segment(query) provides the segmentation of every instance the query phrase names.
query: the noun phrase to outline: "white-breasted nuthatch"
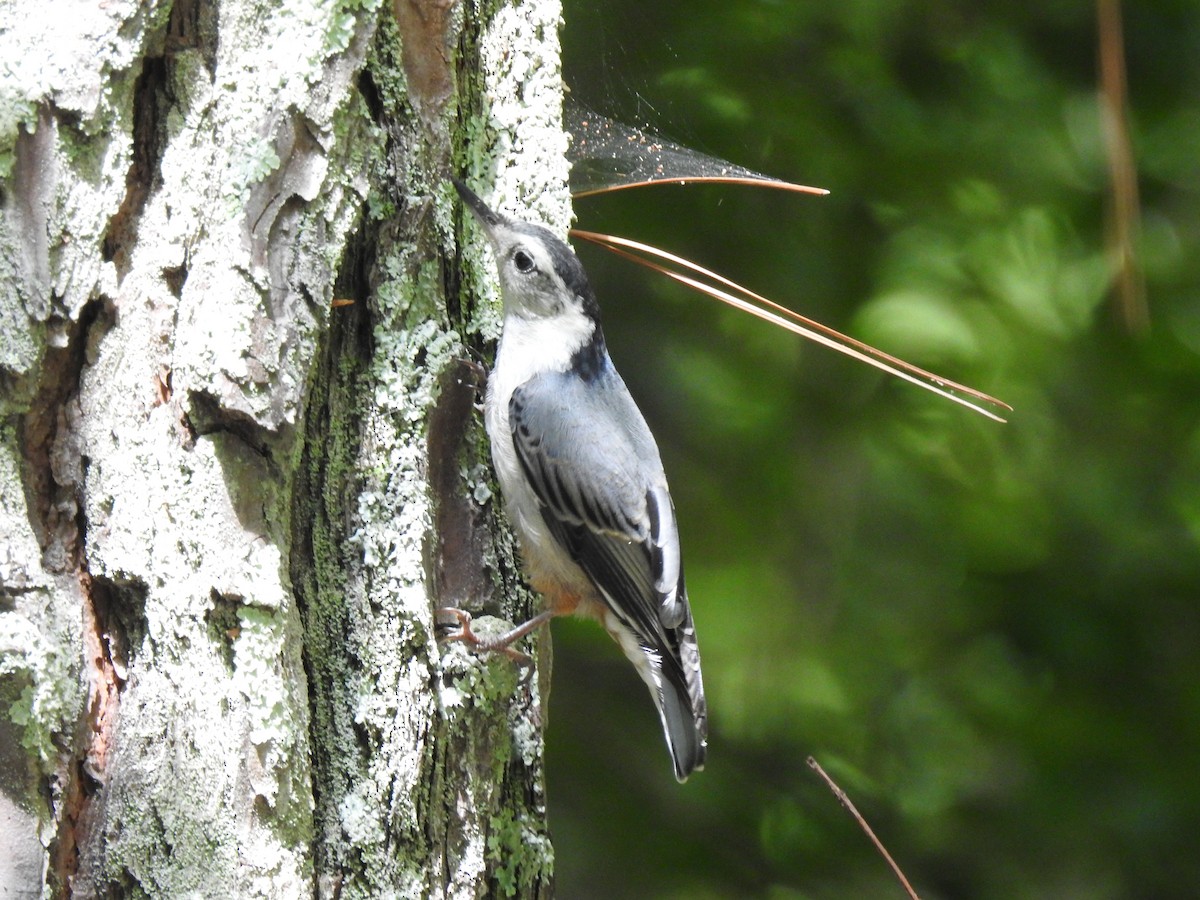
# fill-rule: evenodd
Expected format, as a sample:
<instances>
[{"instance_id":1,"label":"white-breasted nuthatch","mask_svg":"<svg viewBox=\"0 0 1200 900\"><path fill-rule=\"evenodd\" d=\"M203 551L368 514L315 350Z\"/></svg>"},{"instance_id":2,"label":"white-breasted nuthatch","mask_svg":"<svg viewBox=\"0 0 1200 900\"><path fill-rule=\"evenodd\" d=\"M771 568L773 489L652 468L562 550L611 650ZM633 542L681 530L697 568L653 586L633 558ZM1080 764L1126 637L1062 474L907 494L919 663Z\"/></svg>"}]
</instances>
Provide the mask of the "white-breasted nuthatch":
<instances>
[{"instance_id":1,"label":"white-breasted nuthatch","mask_svg":"<svg viewBox=\"0 0 1200 900\"><path fill-rule=\"evenodd\" d=\"M607 353L596 298L583 268L570 247L545 228L495 213L457 179L454 186L486 233L495 255L504 306L504 322L497 357L488 382L484 415L495 467L509 517L515 526L532 586L547 599L547 610L495 642L476 640L464 615L460 637L486 649L501 649L555 615L574 613L597 619L623 650L649 688L661 720L678 781L703 766L706 752L707 714L696 635L685 588L675 513L655 439Z\"/></svg>"}]
</instances>

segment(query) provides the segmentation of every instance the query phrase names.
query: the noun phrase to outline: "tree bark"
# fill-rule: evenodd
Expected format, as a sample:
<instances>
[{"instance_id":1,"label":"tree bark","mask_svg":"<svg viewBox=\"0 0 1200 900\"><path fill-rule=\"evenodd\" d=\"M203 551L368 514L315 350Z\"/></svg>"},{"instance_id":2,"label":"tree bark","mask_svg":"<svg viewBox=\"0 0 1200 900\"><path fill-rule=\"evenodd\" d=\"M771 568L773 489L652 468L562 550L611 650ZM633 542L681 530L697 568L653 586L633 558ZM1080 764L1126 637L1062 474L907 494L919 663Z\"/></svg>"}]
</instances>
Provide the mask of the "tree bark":
<instances>
[{"instance_id":1,"label":"tree bark","mask_svg":"<svg viewBox=\"0 0 1200 900\"><path fill-rule=\"evenodd\" d=\"M475 399L500 321L491 263L476 242L466 246L448 175L466 172L501 206L564 228L568 217L556 2L476 6L431 2L232 0L81 4L62 2L0 6L0 543L0 845L0 892L15 896L549 896L553 869L542 790L543 665L526 681L506 658L484 659L437 639L433 609L454 604L516 622L533 611L496 498Z\"/></svg>"}]
</instances>

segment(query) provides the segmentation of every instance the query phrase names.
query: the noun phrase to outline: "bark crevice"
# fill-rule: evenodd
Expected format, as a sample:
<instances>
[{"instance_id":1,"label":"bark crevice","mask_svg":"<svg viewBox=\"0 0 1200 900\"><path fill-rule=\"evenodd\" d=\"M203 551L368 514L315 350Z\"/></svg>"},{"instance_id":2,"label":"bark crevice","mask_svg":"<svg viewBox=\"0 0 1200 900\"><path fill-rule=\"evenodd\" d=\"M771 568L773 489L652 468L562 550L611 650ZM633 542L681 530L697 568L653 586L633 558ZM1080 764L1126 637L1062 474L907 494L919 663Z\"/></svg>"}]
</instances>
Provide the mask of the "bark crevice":
<instances>
[{"instance_id":1,"label":"bark crevice","mask_svg":"<svg viewBox=\"0 0 1200 900\"><path fill-rule=\"evenodd\" d=\"M289 574L305 631L303 662L309 688L311 766L314 800L314 896L327 896L337 890L325 877L353 866L353 861L342 856L346 845L341 832L339 804L363 765L364 739L354 721L352 685L358 665L351 652L352 616L346 592L345 547L358 479L353 464L360 437L363 374L375 351L367 301L372 241L365 218L346 246L334 292L356 302L335 309L316 355L300 430L301 448L292 487Z\"/></svg>"},{"instance_id":2,"label":"bark crevice","mask_svg":"<svg viewBox=\"0 0 1200 900\"><path fill-rule=\"evenodd\" d=\"M151 193L161 186L161 158L166 143L164 122L166 111L174 101L170 94L170 78L167 59L163 56L146 56L143 61L142 68L134 84L132 103L132 158L126 177L126 193L118 209L109 219L101 245L101 259L114 264L120 283L131 268L130 255L138 239L138 227L142 212Z\"/></svg>"},{"instance_id":3,"label":"bark crevice","mask_svg":"<svg viewBox=\"0 0 1200 900\"><path fill-rule=\"evenodd\" d=\"M79 570L83 560L82 498L87 457L79 427L80 413L78 402L81 381L88 356L88 350L112 324L114 318L105 298L96 298L85 304L75 322L67 323L65 344L47 348L42 360L39 383L27 412L21 419L18 438L24 464L23 480L30 523L42 549L44 570L60 575Z\"/></svg>"}]
</instances>

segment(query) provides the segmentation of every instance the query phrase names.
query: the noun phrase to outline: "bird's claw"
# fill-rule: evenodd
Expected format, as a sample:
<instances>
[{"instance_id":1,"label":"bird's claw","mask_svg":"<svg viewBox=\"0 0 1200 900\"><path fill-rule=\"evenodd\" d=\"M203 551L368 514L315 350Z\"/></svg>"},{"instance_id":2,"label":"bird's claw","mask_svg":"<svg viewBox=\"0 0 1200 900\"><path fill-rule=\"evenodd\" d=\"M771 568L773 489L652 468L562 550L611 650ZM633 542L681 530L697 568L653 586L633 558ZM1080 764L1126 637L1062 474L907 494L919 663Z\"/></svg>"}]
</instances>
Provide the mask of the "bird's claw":
<instances>
[{"instance_id":1,"label":"bird's claw","mask_svg":"<svg viewBox=\"0 0 1200 900\"><path fill-rule=\"evenodd\" d=\"M465 610L454 607L446 607L437 609L437 616L443 617L453 616L458 622L458 631L443 635L440 639L447 642L456 641L466 643L477 653L486 653L501 652L527 671L522 674L522 683L526 682L533 670L533 660L531 656L513 648L511 644L519 635L508 634L493 638L481 638L473 631L471 614Z\"/></svg>"}]
</instances>

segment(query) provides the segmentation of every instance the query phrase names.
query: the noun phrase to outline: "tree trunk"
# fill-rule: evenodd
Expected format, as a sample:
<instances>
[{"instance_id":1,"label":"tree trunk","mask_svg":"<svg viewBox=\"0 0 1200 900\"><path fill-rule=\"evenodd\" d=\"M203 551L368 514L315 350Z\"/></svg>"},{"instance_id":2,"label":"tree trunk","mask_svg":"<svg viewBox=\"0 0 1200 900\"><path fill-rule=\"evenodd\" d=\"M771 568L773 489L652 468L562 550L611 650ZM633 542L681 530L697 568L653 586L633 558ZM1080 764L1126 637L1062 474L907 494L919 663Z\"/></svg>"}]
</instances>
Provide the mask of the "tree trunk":
<instances>
[{"instance_id":1,"label":"tree trunk","mask_svg":"<svg viewBox=\"0 0 1200 900\"><path fill-rule=\"evenodd\" d=\"M518 621L532 610L493 491L485 439L473 405L499 321L491 262L475 245L460 252L461 215L446 177L465 171L511 210L519 197L535 217L564 227L568 216L555 1L486 8L425 0L290 3L236 0L77 4L65 1L0 7L0 714L0 879L5 896L549 896L553 860L544 815L541 729L544 665L527 681L507 658L481 659L436 637L433 609L452 604Z\"/></svg>"}]
</instances>

